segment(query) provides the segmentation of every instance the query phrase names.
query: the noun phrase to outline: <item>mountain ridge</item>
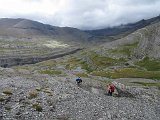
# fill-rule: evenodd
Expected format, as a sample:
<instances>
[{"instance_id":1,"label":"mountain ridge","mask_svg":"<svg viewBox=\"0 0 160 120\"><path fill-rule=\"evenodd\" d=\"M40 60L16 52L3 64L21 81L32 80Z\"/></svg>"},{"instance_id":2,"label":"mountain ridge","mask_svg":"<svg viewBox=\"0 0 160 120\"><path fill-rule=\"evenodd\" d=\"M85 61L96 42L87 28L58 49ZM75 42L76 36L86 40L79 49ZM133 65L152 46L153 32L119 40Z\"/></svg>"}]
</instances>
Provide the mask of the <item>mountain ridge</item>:
<instances>
[{"instance_id":1,"label":"mountain ridge","mask_svg":"<svg viewBox=\"0 0 160 120\"><path fill-rule=\"evenodd\" d=\"M137 23L131 23L123 25L112 27L102 29L94 30L89 30L85 31L92 34L92 35L103 36L113 36L118 34L122 34L123 33L128 32L126 35L135 31L139 29L152 24L160 21L160 14L159 16L144 20L143 18L142 20L135 22Z\"/></svg>"},{"instance_id":2,"label":"mountain ridge","mask_svg":"<svg viewBox=\"0 0 160 120\"><path fill-rule=\"evenodd\" d=\"M158 16L153 18L145 20L144 19L135 23L132 23L124 25L108 28L101 29L95 30L81 30L76 28L68 27L63 27L53 26L48 24L44 24L39 22L26 19L17 18L19 19L4 18L0 19L0 35L9 35L17 37L27 37L47 36L60 39L64 39L64 38L69 40L70 39L77 41L81 41L85 42L87 41L89 42L94 41L98 39L100 41L107 41L106 39L108 39L108 41L112 40L121 38L137 30L146 26L157 22L160 21L160 16ZM117 36L118 37L113 37L113 36Z\"/></svg>"}]
</instances>

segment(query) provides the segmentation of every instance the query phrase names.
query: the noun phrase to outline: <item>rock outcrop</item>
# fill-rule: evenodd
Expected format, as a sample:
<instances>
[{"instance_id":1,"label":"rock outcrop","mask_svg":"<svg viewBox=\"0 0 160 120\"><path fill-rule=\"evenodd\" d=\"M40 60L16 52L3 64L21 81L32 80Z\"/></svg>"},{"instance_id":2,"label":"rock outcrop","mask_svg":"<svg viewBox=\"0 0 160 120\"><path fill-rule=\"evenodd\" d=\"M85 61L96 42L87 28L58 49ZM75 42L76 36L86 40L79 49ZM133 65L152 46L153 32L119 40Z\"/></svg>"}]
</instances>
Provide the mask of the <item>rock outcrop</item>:
<instances>
[{"instance_id":1,"label":"rock outcrop","mask_svg":"<svg viewBox=\"0 0 160 120\"><path fill-rule=\"evenodd\" d=\"M147 56L151 58L154 58L159 59L160 57L160 51L159 53L160 49L160 23L157 23L155 24L144 28L138 33L141 34L141 38L139 42L138 46L135 50L134 53L137 58L143 58Z\"/></svg>"},{"instance_id":2,"label":"rock outcrop","mask_svg":"<svg viewBox=\"0 0 160 120\"><path fill-rule=\"evenodd\" d=\"M141 58L147 57L151 58L160 59L160 27L160 22L156 23L151 25L138 30L121 39L119 39L115 41L109 43L103 44L100 50L101 50L100 52L107 51L105 50L117 49L121 47L121 48L125 46L126 45L131 45L136 43L138 45L133 47L135 48L131 50L131 54L130 57L138 59L143 59Z\"/></svg>"},{"instance_id":3,"label":"rock outcrop","mask_svg":"<svg viewBox=\"0 0 160 120\"><path fill-rule=\"evenodd\" d=\"M28 56L30 57L24 56L26 57L21 56L23 57L15 57L17 56L10 57L0 58L0 66L5 68L13 66L22 65L29 64L33 64L47 60L52 59L53 59L65 56L71 54L75 53L80 50L82 49L80 48L76 48L68 50L67 50L63 52L59 53L56 53L45 55L34 57L34 56L32 57Z\"/></svg>"}]
</instances>

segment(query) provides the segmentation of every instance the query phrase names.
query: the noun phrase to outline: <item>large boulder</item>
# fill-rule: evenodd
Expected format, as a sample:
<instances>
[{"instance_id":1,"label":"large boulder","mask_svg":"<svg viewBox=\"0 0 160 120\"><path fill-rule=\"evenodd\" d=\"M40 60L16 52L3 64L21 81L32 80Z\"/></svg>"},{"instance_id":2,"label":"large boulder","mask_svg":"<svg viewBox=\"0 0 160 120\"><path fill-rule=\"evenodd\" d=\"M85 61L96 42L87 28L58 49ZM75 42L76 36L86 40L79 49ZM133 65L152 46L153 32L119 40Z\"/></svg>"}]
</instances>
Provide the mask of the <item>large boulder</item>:
<instances>
[{"instance_id":1,"label":"large boulder","mask_svg":"<svg viewBox=\"0 0 160 120\"><path fill-rule=\"evenodd\" d=\"M131 88L129 87L124 85L124 84L116 82L117 81L113 81L112 84L114 85L117 92L117 96L122 97L134 97L132 93L130 93L129 89Z\"/></svg>"}]
</instances>

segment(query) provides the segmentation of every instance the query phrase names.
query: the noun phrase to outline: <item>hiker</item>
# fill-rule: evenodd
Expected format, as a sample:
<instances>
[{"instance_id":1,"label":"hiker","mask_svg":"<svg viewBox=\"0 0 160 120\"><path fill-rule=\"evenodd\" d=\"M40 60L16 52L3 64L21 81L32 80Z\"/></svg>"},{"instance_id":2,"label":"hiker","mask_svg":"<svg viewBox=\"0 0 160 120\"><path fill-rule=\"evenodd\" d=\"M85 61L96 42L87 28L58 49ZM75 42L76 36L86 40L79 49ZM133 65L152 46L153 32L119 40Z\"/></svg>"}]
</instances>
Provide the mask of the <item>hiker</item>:
<instances>
[{"instance_id":1,"label":"hiker","mask_svg":"<svg viewBox=\"0 0 160 120\"><path fill-rule=\"evenodd\" d=\"M112 96L112 92L113 93L115 89L114 85L110 84L109 84L107 88L108 92L108 95L111 96Z\"/></svg>"},{"instance_id":2,"label":"hiker","mask_svg":"<svg viewBox=\"0 0 160 120\"><path fill-rule=\"evenodd\" d=\"M77 85L81 85L80 84L82 81L83 80L79 77L76 79Z\"/></svg>"}]
</instances>

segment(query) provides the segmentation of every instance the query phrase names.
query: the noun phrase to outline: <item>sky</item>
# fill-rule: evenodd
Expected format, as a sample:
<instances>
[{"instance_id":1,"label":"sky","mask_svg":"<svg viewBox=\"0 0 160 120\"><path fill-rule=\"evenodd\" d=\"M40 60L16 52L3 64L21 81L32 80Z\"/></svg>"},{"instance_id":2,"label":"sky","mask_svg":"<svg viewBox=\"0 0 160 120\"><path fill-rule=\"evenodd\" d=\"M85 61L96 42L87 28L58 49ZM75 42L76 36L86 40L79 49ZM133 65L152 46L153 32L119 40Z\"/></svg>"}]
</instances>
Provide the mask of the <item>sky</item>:
<instances>
[{"instance_id":1,"label":"sky","mask_svg":"<svg viewBox=\"0 0 160 120\"><path fill-rule=\"evenodd\" d=\"M0 18L24 18L33 20L41 22L46 24L50 24L56 26L67 27L65 26L72 27L73 27L81 29L99 29L107 27L117 26L122 24L133 23L142 19L146 19L160 15L160 0L0 0Z\"/></svg>"}]
</instances>

